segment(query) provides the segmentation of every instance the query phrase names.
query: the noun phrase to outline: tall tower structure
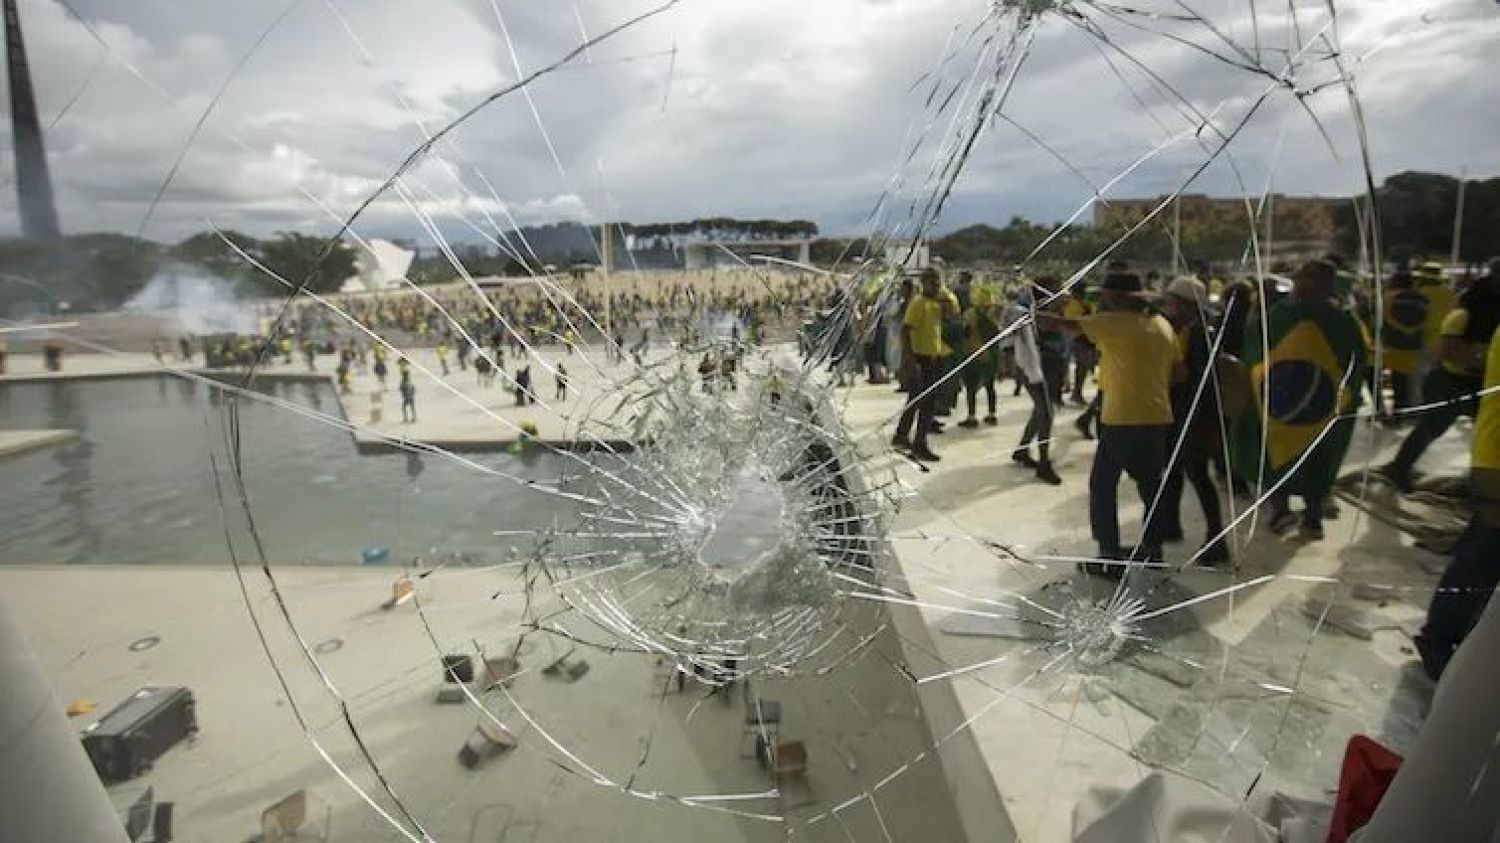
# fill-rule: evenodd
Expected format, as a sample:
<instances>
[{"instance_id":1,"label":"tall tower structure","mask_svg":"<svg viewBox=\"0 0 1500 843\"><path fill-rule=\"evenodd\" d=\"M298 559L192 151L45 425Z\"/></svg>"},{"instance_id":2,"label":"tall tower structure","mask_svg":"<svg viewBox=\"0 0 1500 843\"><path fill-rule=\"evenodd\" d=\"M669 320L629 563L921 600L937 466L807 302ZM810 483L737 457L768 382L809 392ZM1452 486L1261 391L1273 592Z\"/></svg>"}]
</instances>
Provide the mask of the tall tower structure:
<instances>
[{"instance_id":1,"label":"tall tower structure","mask_svg":"<svg viewBox=\"0 0 1500 843\"><path fill-rule=\"evenodd\" d=\"M57 238L60 232L43 140L24 43L16 0L4 0L4 21L8 63L9 87L21 229L23 237L44 239Z\"/></svg>"}]
</instances>

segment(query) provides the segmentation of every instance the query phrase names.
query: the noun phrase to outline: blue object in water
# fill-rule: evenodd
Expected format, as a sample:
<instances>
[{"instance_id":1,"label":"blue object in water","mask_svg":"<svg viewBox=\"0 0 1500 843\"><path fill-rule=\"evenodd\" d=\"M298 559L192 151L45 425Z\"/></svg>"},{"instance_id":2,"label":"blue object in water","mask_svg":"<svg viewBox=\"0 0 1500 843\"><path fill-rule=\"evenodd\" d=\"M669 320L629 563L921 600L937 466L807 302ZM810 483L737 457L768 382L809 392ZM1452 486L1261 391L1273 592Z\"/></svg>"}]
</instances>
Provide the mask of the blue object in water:
<instances>
[{"instance_id":1,"label":"blue object in water","mask_svg":"<svg viewBox=\"0 0 1500 843\"><path fill-rule=\"evenodd\" d=\"M383 562L387 560L389 553L388 548L377 546L365 548L362 552L362 559L365 564L373 564Z\"/></svg>"}]
</instances>

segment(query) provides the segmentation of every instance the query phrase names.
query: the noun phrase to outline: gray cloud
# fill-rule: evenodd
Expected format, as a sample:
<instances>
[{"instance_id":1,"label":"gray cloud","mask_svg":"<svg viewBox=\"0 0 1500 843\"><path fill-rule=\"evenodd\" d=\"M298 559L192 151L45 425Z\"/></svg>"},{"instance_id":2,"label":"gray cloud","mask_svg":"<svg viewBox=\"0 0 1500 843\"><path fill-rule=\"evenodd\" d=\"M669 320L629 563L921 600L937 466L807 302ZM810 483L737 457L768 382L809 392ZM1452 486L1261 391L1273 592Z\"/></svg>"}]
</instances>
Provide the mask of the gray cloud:
<instances>
[{"instance_id":1,"label":"gray cloud","mask_svg":"<svg viewBox=\"0 0 1500 843\"><path fill-rule=\"evenodd\" d=\"M502 100L464 125L408 182L415 197L448 234L473 240L459 213L478 221L501 210L476 173L482 172L506 207L525 222L570 218L678 219L704 215L810 217L834 233L854 232L894 174L909 133L926 125L925 88L911 86L990 9L981 0L765 0L756 4L688 1L534 85L531 94L563 168L560 174L523 97ZM147 234L168 240L215 224L261 232L290 227L331 230L334 224L299 188L341 215L350 212L423 138L399 96L433 128L517 76L489 0L376 1L336 6L374 60L366 61L328 2L302 0L250 57L191 146ZM62 214L67 229L133 231L216 89L286 5L285 0L225 4L78 0L76 7L109 46L105 48L52 0L21 0L43 120L83 92L47 136ZM1340 6L1341 59L1354 64L1377 177L1407 168L1500 173L1495 134L1500 77L1485 66L1484 51L1500 34L1496 9L1456 0L1416 4L1370 1ZM1149 108L1142 108L1083 33L1057 18L1045 23L1005 111L1100 184L1170 136L1192 129L1181 108L1122 55L1105 50ZM1332 154L1307 114L1286 91L1272 96L1230 150L1246 184L1299 193L1350 193L1362 182L1357 138L1342 89L1332 87L1306 100L1334 140ZM980 142L941 223L943 229L976 221L1002 223L1013 214L1058 220L1090 197L1087 185L1013 128L997 122ZM1112 39L1227 132L1270 82L1158 35L1139 31L1093 12ZM553 60L579 43L578 17L593 35L650 5L635 1L527 4L498 0L524 72ZM1167 148L1114 191L1120 196L1175 189L1204 159L1207 136ZM360 230L371 235L414 235L421 226L396 196L372 207ZM1254 42L1248 4L1209 4L1217 28L1242 45ZM1194 191L1231 194L1239 190L1227 156L1191 186ZM1285 47L1292 22L1279 12L1256 18L1263 48ZM1202 26L1155 24L1221 52L1230 49ZM1296 82L1306 87L1334 77L1330 60L1303 64ZM977 53L972 43L942 70L955 83L972 69ZM1303 4L1298 23L1305 35L1326 21L1321 1ZM0 200L0 230L15 230L13 194ZM930 161L919 157L908 174L908 192L920 186ZM928 133L930 155L949 126L944 117ZM126 61L167 91L166 97L131 75Z\"/></svg>"}]
</instances>

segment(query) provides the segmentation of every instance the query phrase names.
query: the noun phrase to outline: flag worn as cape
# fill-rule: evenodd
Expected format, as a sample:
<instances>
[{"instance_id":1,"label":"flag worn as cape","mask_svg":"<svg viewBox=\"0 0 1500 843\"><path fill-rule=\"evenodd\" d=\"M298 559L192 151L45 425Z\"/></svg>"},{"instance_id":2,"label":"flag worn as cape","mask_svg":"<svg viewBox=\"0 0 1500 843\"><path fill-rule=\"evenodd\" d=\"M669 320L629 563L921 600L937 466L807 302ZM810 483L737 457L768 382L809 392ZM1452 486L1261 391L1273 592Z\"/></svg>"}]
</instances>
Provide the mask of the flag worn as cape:
<instances>
[{"instance_id":1,"label":"flag worn as cape","mask_svg":"<svg viewBox=\"0 0 1500 843\"><path fill-rule=\"evenodd\" d=\"M1419 370L1425 357L1427 347L1436 341L1443 321L1456 304L1456 297L1452 289L1441 283L1429 283L1402 290L1391 291L1386 294L1382 332L1385 364L1394 371L1405 374L1413 374Z\"/></svg>"},{"instance_id":2,"label":"flag worn as cape","mask_svg":"<svg viewBox=\"0 0 1500 843\"><path fill-rule=\"evenodd\" d=\"M1384 364L1393 371L1404 374L1414 374L1420 366L1425 340L1425 328L1431 301L1417 288L1387 290L1384 300L1384 310L1381 328Z\"/></svg>"},{"instance_id":3,"label":"flag worn as cape","mask_svg":"<svg viewBox=\"0 0 1500 843\"><path fill-rule=\"evenodd\" d=\"M1236 472L1252 483L1264 472L1266 485L1276 482L1317 442L1316 448L1284 488L1288 491L1309 496L1326 495L1334 483L1354 430L1353 418L1334 419L1357 408L1365 376L1365 343L1360 325L1349 313L1326 305L1308 305L1290 297L1275 305L1267 316L1269 357L1264 354L1260 322L1248 324L1243 361L1249 369L1255 402L1236 420L1234 456ZM1262 414L1267 422L1262 450ZM1323 435L1330 422L1334 428Z\"/></svg>"}]
</instances>

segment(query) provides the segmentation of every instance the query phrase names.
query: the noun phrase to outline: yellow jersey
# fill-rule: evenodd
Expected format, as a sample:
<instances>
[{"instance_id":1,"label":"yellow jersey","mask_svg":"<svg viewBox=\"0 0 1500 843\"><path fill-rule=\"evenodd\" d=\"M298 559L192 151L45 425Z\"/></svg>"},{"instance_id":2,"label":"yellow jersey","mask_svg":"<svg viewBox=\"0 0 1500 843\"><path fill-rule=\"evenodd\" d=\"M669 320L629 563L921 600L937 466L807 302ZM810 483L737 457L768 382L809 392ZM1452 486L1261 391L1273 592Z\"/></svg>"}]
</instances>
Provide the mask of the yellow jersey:
<instances>
[{"instance_id":1,"label":"yellow jersey","mask_svg":"<svg viewBox=\"0 0 1500 843\"><path fill-rule=\"evenodd\" d=\"M952 353L952 349L944 342L943 331L945 312L945 293L939 292L939 298L930 298L921 293L916 294L907 305L902 324L909 330L910 350L915 355L926 357L942 357Z\"/></svg>"},{"instance_id":2,"label":"yellow jersey","mask_svg":"<svg viewBox=\"0 0 1500 843\"><path fill-rule=\"evenodd\" d=\"M1165 318L1153 313L1125 311L1109 311L1088 316L1078 321L1081 331L1100 351L1099 381L1103 404L1100 417L1103 424L1124 426L1143 425L1170 425L1173 420L1170 395L1174 366L1184 358L1175 333Z\"/></svg>"},{"instance_id":3,"label":"yellow jersey","mask_svg":"<svg viewBox=\"0 0 1500 843\"><path fill-rule=\"evenodd\" d=\"M1500 392L1490 392L1500 388L1500 330L1490 341L1486 362L1484 381L1485 392L1480 401L1480 408L1475 420L1473 440L1471 450L1471 467L1475 469L1500 470Z\"/></svg>"}]
</instances>

